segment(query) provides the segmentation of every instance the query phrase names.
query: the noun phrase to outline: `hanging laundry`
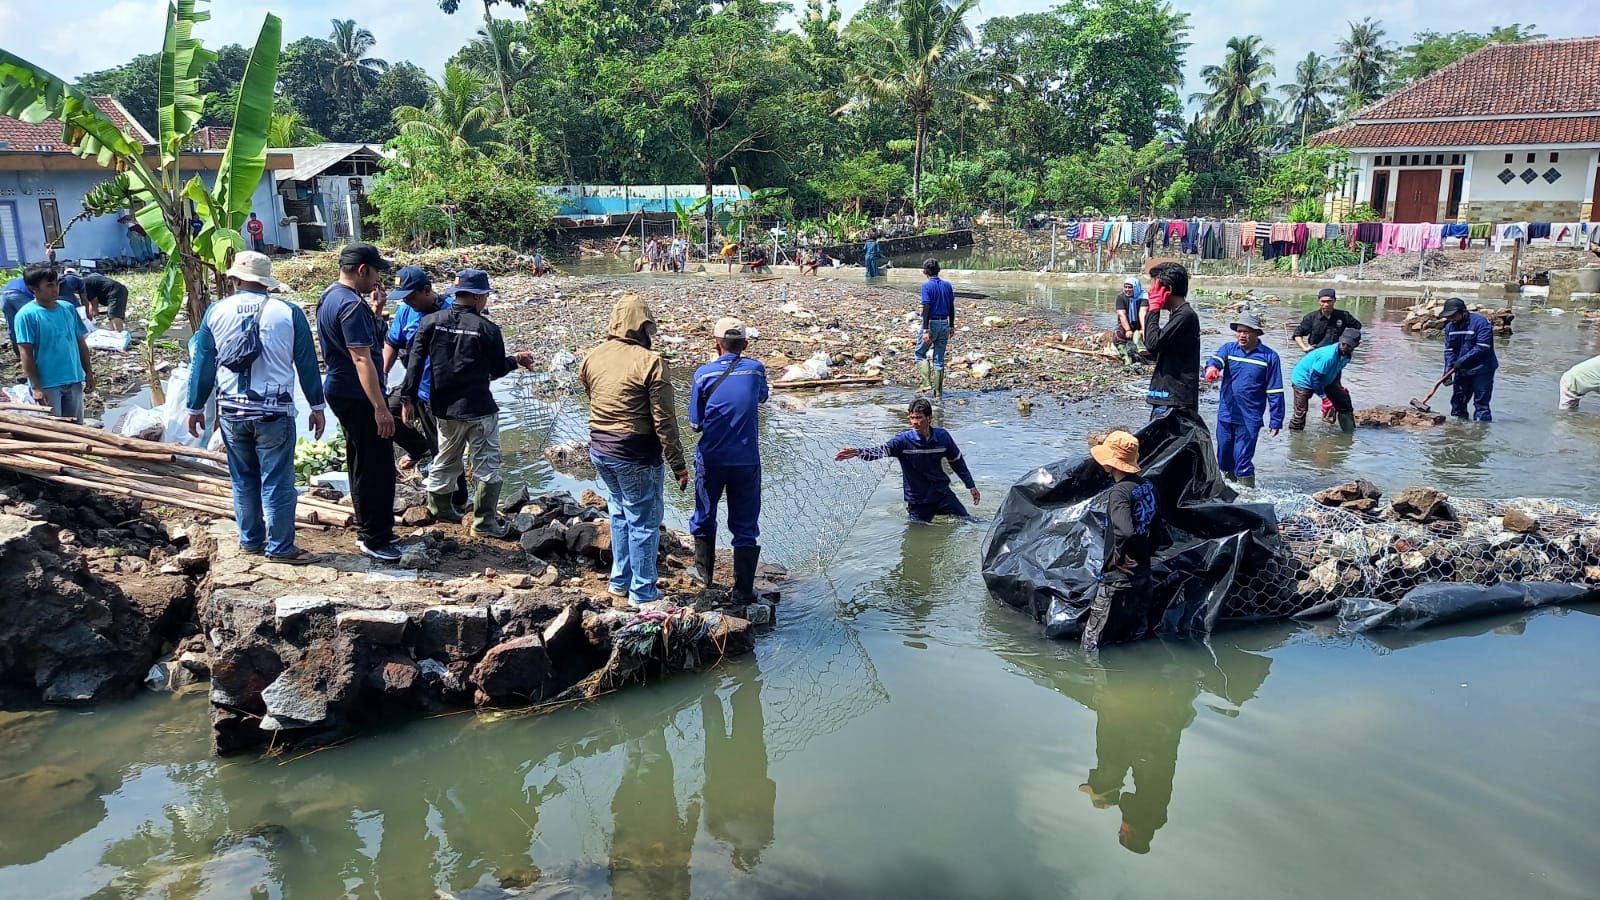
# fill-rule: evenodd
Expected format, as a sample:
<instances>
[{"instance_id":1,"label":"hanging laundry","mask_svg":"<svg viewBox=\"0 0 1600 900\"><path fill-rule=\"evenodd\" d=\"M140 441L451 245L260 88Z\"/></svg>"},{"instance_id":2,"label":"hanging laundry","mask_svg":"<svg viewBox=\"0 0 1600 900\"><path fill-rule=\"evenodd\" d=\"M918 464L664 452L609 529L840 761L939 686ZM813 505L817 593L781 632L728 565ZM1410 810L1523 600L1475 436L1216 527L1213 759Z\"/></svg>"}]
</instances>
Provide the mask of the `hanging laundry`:
<instances>
[{"instance_id":1,"label":"hanging laundry","mask_svg":"<svg viewBox=\"0 0 1600 900\"><path fill-rule=\"evenodd\" d=\"M1253 221L1242 222L1241 237L1241 244L1244 249L1248 250L1254 248L1256 244L1256 230L1258 223Z\"/></svg>"},{"instance_id":2,"label":"hanging laundry","mask_svg":"<svg viewBox=\"0 0 1600 900\"><path fill-rule=\"evenodd\" d=\"M1469 235L1469 226L1465 224L1446 224L1442 226L1441 238L1467 238Z\"/></svg>"},{"instance_id":3,"label":"hanging laundry","mask_svg":"<svg viewBox=\"0 0 1600 900\"><path fill-rule=\"evenodd\" d=\"M1547 222L1541 223L1531 223L1528 227L1528 240L1550 239L1551 233L1551 224Z\"/></svg>"},{"instance_id":4,"label":"hanging laundry","mask_svg":"<svg viewBox=\"0 0 1600 900\"><path fill-rule=\"evenodd\" d=\"M1383 223L1369 222L1356 224L1353 234L1354 240L1365 244L1372 245L1379 243L1383 233Z\"/></svg>"},{"instance_id":5,"label":"hanging laundry","mask_svg":"<svg viewBox=\"0 0 1600 900\"><path fill-rule=\"evenodd\" d=\"M1326 223L1324 226L1324 239L1332 240L1340 238L1341 233L1340 225L1333 223Z\"/></svg>"},{"instance_id":6,"label":"hanging laundry","mask_svg":"<svg viewBox=\"0 0 1600 900\"><path fill-rule=\"evenodd\" d=\"M1491 223L1469 223L1467 226L1467 237L1469 241L1473 240L1490 239L1493 230L1493 227Z\"/></svg>"},{"instance_id":7,"label":"hanging laundry","mask_svg":"<svg viewBox=\"0 0 1600 900\"><path fill-rule=\"evenodd\" d=\"M1199 238L1199 223L1193 219L1183 223L1182 241L1180 247L1181 252L1185 254L1192 254L1197 252L1196 246Z\"/></svg>"},{"instance_id":8,"label":"hanging laundry","mask_svg":"<svg viewBox=\"0 0 1600 900\"><path fill-rule=\"evenodd\" d=\"M1293 242L1294 234L1294 225L1291 223L1272 223L1270 233L1270 241L1274 243Z\"/></svg>"},{"instance_id":9,"label":"hanging laundry","mask_svg":"<svg viewBox=\"0 0 1600 900\"><path fill-rule=\"evenodd\" d=\"M1144 221L1132 222L1131 243L1141 245L1146 243L1146 237L1151 223Z\"/></svg>"},{"instance_id":10,"label":"hanging laundry","mask_svg":"<svg viewBox=\"0 0 1600 900\"><path fill-rule=\"evenodd\" d=\"M1419 226L1420 234L1420 240L1419 249L1424 250L1441 249L1443 245L1442 236L1442 226L1433 224Z\"/></svg>"},{"instance_id":11,"label":"hanging laundry","mask_svg":"<svg viewBox=\"0 0 1600 900\"><path fill-rule=\"evenodd\" d=\"M1225 224L1224 228L1223 247L1225 258L1236 259L1241 255L1241 222L1231 221Z\"/></svg>"},{"instance_id":12,"label":"hanging laundry","mask_svg":"<svg viewBox=\"0 0 1600 900\"><path fill-rule=\"evenodd\" d=\"M1292 227L1293 238L1290 250L1291 255L1304 255L1309 235L1309 226L1305 223L1295 223Z\"/></svg>"},{"instance_id":13,"label":"hanging laundry","mask_svg":"<svg viewBox=\"0 0 1600 900\"><path fill-rule=\"evenodd\" d=\"M1388 255L1396 252L1395 242L1398 234L1398 226L1392 223L1381 223L1381 235L1375 246L1376 255Z\"/></svg>"},{"instance_id":14,"label":"hanging laundry","mask_svg":"<svg viewBox=\"0 0 1600 900\"><path fill-rule=\"evenodd\" d=\"M1525 242L1528 238L1528 223L1524 221L1519 223L1506 223L1495 226L1493 241L1493 247L1497 252L1501 251L1506 243L1521 240Z\"/></svg>"}]
</instances>

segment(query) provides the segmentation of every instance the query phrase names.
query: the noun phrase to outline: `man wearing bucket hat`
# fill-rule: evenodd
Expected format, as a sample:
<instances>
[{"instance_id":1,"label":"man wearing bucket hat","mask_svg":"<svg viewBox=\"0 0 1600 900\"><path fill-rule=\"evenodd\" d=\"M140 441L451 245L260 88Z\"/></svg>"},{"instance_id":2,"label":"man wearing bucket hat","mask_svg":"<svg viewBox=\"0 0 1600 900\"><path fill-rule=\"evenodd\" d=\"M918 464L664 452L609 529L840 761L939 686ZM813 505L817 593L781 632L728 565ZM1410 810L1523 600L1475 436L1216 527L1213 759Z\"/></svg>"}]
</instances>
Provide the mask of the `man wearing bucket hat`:
<instances>
[{"instance_id":1,"label":"man wearing bucket hat","mask_svg":"<svg viewBox=\"0 0 1600 900\"><path fill-rule=\"evenodd\" d=\"M193 340L194 353L187 402L189 434L198 437L205 421L204 408L212 392L217 391L217 425L224 439L241 550L292 564L312 563L317 556L295 546L295 484L294 453L297 442L293 385L297 379L311 407L309 425L319 439L324 429L324 395L309 322L298 305L268 296L282 284L271 276L271 260L260 252L238 252L225 275L235 293L208 306Z\"/></svg>"},{"instance_id":2,"label":"man wearing bucket hat","mask_svg":"<svg viewBox=\"0 0 1600 900\"><path fill-rule=\"evenodd\" d=\"M500 328L482 313L492 291L488 274L475 268L458 271L457 281L443 293L454 301L450 307L433 312L423 319L414 336L402 392L408 403L419 405L424 377L429 381L427 406L438 421L439 447L424 483L429 511L437 520L460 522L450 497L465 469L466 456L470 452L475 488L470 532L475 536L506 537L510 528L498 515L498 501L501 488L498 408L489 384L520 366L531 367L535 362L530 352L507 354Z\"/></svg>"},{"instance_id":3,"label":"man wearing bucket hat","mask_svg":"<svg viewBox=\"0 0 1600 900\"><path fill-rule=\"evenodd\" d=\"M1342 386L1341 374L1361 340L1361 330L1346 328L1335 345L1317 348L1308 353L1296 364L1291 373L1291 382L1294 394L1294 404L1289 426L1290 431L1304 430L1309 400L1314 395L1323 396L1332 402L1340 428L1346 433L1353 433L1355 428L1352 400L1348 391Z\"/></svg>"},{"instance_id":4,"label":"man wearing bucket hat","mask_svg":"<svg viewBox=\"0 0 1600 900\"><path fill-rule=\"evenodd\" d=\"M1216 435L1216 448L1218 464L1224 475L1250 487L1256 486L1253 459L1264 413L1268 414L1268 432L1275 437L1283 426L1284 402L1280 358L1276 352L1261 342L1264 328L1261 316L1244 312L1230 325L1236 339L1223 345L1206 360L1205 380L1212 383L1221 380Z\"/></svg>"},{"instance_id":5,"label":"man wearing bucket hat","mask_svg":"<svg viewBox=\"0 0 1600 900\"><path fill-rule=\"evenodd\" d=\"M1452 384L1451 416L1467 419L1469 399L1472 405L1472 419L1486 423L1492 421L1490 406L1498 360L1494 348L1492 323L1483 315L1468 310L1463 300L1454 296L1446 300L1442 312L1446 322L1444 333L1445 384Z\"/></svg>"},{"instance_id":6,"label":"man wearing bucket hat","mask_svg":"<svg viewBox=\"0 0 1600 900\"><path fill-rule=\"evenodd\" d=\"M1089 450L1092 458L1115 482L1105 494L1102 561L1099 583L1079 642L1085 651L1095 652L1103 639L1115 642L1144 634L1151 594L1151 558L1161 531L1161 516L1156 487L1139 475L1139 440L1127 432L1113 431Z\"/></svg>"},{"instance_id":7,"label":"man wearing bucket hat","mask_svg":"<svg viewBox=\"0 0 1600 900\"><path fill-rule=\"evenodd\" d=\"M695 509L688 526L695 545L695 575L707 588L713 585L718 504L726 491L733 556L733 599L738 602L754 602L753 582L760 553L758 524L761 499L761 470L758 440L758 406L770 396L765 367L757 360L742 355L747 347L747 330L742 320L726 316L714 323L713 336L717 358L694 372L687 409L690 427L701 435L695 449Z\"/></svg>"}]
</instances>

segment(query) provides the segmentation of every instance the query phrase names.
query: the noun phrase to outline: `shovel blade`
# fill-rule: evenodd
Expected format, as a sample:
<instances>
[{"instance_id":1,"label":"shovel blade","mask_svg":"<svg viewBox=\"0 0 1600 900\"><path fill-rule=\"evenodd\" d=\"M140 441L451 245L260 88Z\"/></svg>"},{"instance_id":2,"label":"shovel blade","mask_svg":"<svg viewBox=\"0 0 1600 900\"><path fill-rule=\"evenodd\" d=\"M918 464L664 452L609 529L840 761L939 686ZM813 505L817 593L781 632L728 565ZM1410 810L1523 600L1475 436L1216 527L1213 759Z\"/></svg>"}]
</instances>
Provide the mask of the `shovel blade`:
<instances>
[{"instance_id":1,"label":"shovel blade","mask_svg":"<svg viewBox=\"0 0 1600 900\"><path fill-rule=\"evenodd\" d=\"M1411 399L1408 404L1414 409L1420 412L1427 413L1432 413L1431 409L1427 404L1415 399Z\"/></svg>"}]
</instances>

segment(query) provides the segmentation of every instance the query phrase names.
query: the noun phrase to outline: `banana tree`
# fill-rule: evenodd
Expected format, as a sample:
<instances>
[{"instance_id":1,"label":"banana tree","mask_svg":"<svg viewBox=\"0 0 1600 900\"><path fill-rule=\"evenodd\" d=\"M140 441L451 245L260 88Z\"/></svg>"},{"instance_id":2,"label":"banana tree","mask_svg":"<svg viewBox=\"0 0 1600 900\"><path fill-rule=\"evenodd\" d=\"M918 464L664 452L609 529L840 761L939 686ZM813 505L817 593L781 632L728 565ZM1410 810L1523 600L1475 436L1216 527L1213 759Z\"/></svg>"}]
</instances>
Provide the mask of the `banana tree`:
<instances>
[{"instance_id":1,"label":"banana tree","mask_svg":"<svg viewBox=\"0 0 1600 900\"><path fill-rule=\"evenodd\" d=\"M146 340L153 343L170 327L180 309L184 309L192 326L197 326L208 302L208 276L220 293L232 254L244 246L239 230L250 212L250 200L264 172L281 43L281 20L267 13L240 84L230 138L211 189L206 189L197 174L183 179L183 149L192 143L208 95L200 91L201 73L215 57L192 33L195 25L209 20L210 14L195 7L206 0L174 0L169 6L159 69L156 144L150 149L106 116L85 94L41 67L0 49L0 114L31 123L55 119L63 124L62 142L81 158L91 158L116 173L110 181L85 197L85 211L101 215L127 206L167 261L152 310Z\"/></svg>"}]
</instances>

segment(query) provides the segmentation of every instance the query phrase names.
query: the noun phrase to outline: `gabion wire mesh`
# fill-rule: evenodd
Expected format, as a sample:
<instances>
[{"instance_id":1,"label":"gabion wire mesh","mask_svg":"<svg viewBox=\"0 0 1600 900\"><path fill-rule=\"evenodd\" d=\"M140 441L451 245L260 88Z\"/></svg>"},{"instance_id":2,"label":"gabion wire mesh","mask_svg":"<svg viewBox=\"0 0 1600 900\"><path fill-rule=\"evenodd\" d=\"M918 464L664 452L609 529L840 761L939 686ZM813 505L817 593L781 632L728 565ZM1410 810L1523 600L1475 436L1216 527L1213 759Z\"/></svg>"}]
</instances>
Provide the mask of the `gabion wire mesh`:
<instances>
[{"instance_id":1,"label":"gabion wire mesh","mask_svg":"<svg viewBox=\"0 0 1600 900\"><path fill-rule=\"evenodd\" d=\"M1416 586L1434 583L1493 585L1505 582L1535 582L1600 584L1600 506L1544 499L1489 500L1449 498L1450 518L1420 523L1398 517L1386 503L1379 512L1323 506L1303 495L1271 497L1287 553L1252 566L1242 566L1224 603L1221 618L1279 618L1301 613L1331 601L1360 597L1395 602Z\"/></svg>"},{"instance_id":2,"label":"gabion wire mesh","mask_svg":"<svg viewBox=\"0 0 1600 900\"><path fill-rule=\"evenodd\" d=\"M835 463L832 456L839 448L859 444L859 413L844 405L786 402L781 392L773 391L773 400L760 409L759 445L762 468L762 509L760 522L763 557L797 571L816 571L837 552L885 474L882 468ZM514 447L543 457L546 465L572 478L595 480L582 447L589 440L586 403L571 373L529 376L515 386L506 411L517 420L520 444ZM692 369L677 363L671 369L678 411L678 426L692 476L698 435L690 429L685 415ZM683 528L693 508L693 484L684 494L669 484L666 496L669 520ZM719 545L727 547L732 539L726 530L725 507L719 515Z\"/></svg>"}]
</instances>

